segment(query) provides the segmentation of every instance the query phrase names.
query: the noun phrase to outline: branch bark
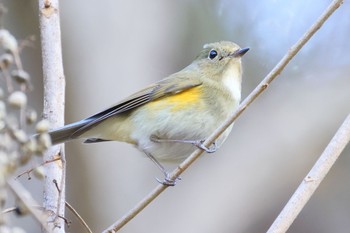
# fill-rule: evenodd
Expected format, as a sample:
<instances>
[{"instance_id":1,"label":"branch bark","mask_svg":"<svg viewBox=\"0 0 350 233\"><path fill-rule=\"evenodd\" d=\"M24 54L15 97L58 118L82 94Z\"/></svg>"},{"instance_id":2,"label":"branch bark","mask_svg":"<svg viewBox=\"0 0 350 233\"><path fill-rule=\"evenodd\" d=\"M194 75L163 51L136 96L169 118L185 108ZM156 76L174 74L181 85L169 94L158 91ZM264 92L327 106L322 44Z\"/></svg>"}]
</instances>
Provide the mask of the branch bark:
<instances>
[{"instance_id":1,"label":"branch bark","mask_svg":"<svg viewBox=\"0 0 350 233\"><path fill-rule=\"evenodd\" d=\"M39 13L41 40L43 67L44 89L44 108L43 113L45 118L49 120L51 128L56 128L64 125L64 120L65 79L63 69L61 45L60 16L59 18L59 0L39 0ZM50 228L56 233L61 233L65 232L64 222L62 217L64 216L65 198L65 165L64 144L51 147L44 156L44 161L48 161L52 160L58 156L60 156L62 160L45 165L46 171L44 186L44 207L49 213L53 213L48 222Z\"/></svg>"},{"instance_id":2,"label":"branch bark","mask_svg":"<svg viewBox=\"0 0 350 233\"><path fill-rule=\"evenodd\" d=\"M284 69L291 60L301 49L324 23L344 1L342 0L334 0L316 21L297 42L293 45L282 59L240 105L236 111L215 131L209 136L203 144L208 147L234 122L249 105L253 102ZM167 186L160 184L152 191L132 209L116 222L105 230L102 233L111 233L116 232L131 220L167 188ZM197 149L170 174L170 179L174 179L180 175L184 171L203 153L203 149Z\"/></svg>"}]
</instances>

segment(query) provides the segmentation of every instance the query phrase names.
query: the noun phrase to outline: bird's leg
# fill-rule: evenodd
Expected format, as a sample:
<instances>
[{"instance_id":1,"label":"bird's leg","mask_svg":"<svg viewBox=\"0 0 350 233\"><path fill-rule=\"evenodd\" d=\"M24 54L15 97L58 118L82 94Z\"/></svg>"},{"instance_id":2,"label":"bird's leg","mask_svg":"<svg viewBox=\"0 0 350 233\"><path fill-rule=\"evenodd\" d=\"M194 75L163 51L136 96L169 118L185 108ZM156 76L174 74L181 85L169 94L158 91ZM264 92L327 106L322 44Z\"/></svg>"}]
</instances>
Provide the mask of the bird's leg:
<instances>
[{"instance_id":1,"label":"bird's leg","mask_svg":"<svg viewBox=\"0 0 350 233\"><path fill-rule=\"evenodd\" d=\"M208 153L212 153L216 152L217 148L216 142L213 142L211 146L209 147L204 146L204 144L203 144L205 140L196 140L198 141L193 141L193 143L192 144L199 148L204 150L204 151Z\"/></svg>"},{"instance_id":2,"label":"bird's leg","mask_svg":"<svg viewBox=\"0 0 350 233\"><path fill-rule=\"evenodd\" d=\"M150 153L144 150L143 151L147 156L161 171L164 175L165 176L164 180L161 180L158 178L155 179L160 183L164 185L170 186L174 186L176 185L176 181L182 179L179 177L174 178L176 179L171 179L170 176L169 172L165 169L161 163Z\"/></svg>"},{"instance_id":3,"label":"bird's leg","mask_svg":"<svg viewBox=\"0 0 350 233\"><path fill-rule=\"evenodd\" d=\"M191 144L203 150L208 153L212 153L216 152L217 148L216 142L215 142L209 147L204 146L203 143L206 140L191 140L173 139L161 139L153 135L152 135L150 139L154 142L161 143L165 142L166 143L184 143Z\"/></svg>"}]
</instances>

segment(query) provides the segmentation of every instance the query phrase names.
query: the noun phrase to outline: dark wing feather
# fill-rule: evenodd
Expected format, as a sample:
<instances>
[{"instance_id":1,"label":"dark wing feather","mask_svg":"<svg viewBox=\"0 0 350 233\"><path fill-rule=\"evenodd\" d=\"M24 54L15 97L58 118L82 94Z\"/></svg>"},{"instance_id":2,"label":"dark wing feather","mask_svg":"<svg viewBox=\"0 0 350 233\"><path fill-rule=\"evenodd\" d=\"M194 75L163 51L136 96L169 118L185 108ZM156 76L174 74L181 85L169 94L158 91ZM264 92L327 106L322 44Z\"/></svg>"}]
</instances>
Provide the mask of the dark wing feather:
<instances>
[{"instance_id":1,"label":"dark wing feather","mask_svg":"<svg viewBox=\"0 0 350 233\"><path fill-rule=\"evenodd\" d=\"M199 79L195 79L183 77L174 77L170 76L170 77L152 85L134 94L113 106L88 118L84 119L83 121L87 122L86 124L76 130L71 136L71 138L77 137L91 128L100 123L106 119L110 117L133 109L154 100L168 95L172 95L202 84L203 83Z\"/></svg>"}]
</instances>

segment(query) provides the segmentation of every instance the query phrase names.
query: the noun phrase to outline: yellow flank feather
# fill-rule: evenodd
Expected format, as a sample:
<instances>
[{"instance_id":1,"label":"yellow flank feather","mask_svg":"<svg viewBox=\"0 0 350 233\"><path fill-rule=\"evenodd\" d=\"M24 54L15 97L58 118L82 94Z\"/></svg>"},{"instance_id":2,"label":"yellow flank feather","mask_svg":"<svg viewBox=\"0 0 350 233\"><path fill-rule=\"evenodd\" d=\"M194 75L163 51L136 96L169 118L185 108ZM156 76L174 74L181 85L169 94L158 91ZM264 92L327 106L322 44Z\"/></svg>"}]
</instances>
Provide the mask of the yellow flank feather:
<instances>
[{"instance_id":1,"label":"yellow flank feather","mask_svg":"<svg viewBox=\"0 0 350 233\"><path fill-rule=\"evenodd\" d=\"M191 107L192 109L193 105L198 105L200 104L202 87L201 86L197 86L173 95L167 96L164 97L157 100L153 100L153 101L147 104L147 108L159 109L163 109L167 107L167 105L170 109L170 111L174 112L185 109Z\"/></svg>"}]
</instances>

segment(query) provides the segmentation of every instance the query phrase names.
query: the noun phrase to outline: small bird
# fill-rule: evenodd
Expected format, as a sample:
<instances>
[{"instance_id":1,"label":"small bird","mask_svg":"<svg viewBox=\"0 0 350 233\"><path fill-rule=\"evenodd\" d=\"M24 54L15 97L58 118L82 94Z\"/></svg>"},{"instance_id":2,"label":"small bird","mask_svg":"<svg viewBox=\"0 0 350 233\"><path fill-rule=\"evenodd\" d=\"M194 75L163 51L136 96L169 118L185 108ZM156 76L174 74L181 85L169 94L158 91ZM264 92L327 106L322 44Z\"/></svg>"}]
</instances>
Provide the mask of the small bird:
<instances>
[{"instance_id":1,"label":"small bird","mask_svg":"<svg viewBox=\"0 0 350 233\"><path fill-rule=\"evenodd\" d=\"M169 76L133 94L109 108L82 120L49 132L53 144L63 143L75 139L85 139L85 143L94 143L108 141L119 141L129 143L136 146L139 150L145 153L158 167L164 173L165 179L160 182L166 185L175 185L176 180L170 179L168 173L159 161L176 161L186 158L198 147L210 153L215 151L226 139L231 130L232 125L221 135L213 145L208 148L203 145L205 139L238 107L241 97L241 89L242 71L241 58L250 48L240 48L237 44L227 41L205 44L203 49L192 63L180 71Z\"/></svg>"}]
</instances>

